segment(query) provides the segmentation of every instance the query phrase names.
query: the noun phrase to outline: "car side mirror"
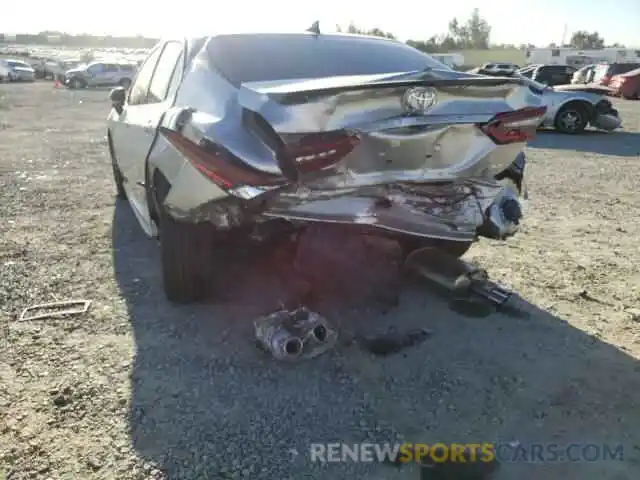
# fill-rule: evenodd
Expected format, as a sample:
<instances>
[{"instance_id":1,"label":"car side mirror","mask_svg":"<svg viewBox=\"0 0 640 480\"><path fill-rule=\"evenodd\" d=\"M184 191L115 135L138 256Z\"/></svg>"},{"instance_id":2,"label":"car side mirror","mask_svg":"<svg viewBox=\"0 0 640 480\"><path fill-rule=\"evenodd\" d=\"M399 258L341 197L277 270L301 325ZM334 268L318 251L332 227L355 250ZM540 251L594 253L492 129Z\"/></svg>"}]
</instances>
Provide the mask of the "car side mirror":
<instances>
[{"instance_id":1,"label":"car side mirror","mask_svg":"<svg viewBox=\"0 0 640 480\"><path fill-rule=\"evenodd\" d=\"M112 104L112 106L116 111L120 115L123 111L123 107L125 103L126 97L126 89L123 87L117 87L112 89L109 95L110 100Z\"/></svg>"}]
</instances>

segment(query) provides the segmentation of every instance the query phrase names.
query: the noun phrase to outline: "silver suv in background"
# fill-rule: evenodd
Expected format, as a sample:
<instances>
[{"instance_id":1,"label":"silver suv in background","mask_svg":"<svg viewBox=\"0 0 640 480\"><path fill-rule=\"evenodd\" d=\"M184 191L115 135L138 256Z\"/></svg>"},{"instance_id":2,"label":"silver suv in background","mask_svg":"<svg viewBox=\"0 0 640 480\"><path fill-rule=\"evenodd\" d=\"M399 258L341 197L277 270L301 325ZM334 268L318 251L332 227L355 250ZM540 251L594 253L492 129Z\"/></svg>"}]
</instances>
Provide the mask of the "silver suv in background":
<instances>
[{"instance_id":1,"label":"silver suv in background","mask_svg":"<svg viewBox=\"0 0 640 480\"><path fill-rule=\"evenodd\" d=\"M73 89L90 87L105 86L121 86L125 88L129 88L136 71L136 66L131 64L112 63L102 62L93 62L85 66L69 70L65 74L65 78L64 82L66 86Z\"/></svg>"},{"instance_id":2,"label":"silver suv in background","mask_svg":"<svg viewBox=\"0 0 640 480\"><path fill-rule=\"evenodd\" d=\"M0 81L15 82L22 81L31 82L35 81L35 69L31 67L28 63L22 61L11 59L0 59Z\"/></svg>"}]
</instances>

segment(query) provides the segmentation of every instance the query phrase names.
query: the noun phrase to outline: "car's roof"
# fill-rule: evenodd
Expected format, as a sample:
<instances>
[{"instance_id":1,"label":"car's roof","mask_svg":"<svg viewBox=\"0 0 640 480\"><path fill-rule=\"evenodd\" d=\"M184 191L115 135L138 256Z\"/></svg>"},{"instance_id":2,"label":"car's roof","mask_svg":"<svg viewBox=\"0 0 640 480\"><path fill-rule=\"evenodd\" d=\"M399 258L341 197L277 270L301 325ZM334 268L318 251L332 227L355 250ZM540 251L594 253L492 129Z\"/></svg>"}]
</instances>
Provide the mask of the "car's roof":
<instances>
[{"instance_id":1,"label":"car's roof","mask_svg":"<svg viewBox=\"0 0 640 480\"><path fill-rule=\"evenodd\" d=\"M225 33L194 37L164 37L160 39L158 43L163 43L167 41L201 41L219 37L237 37L268 38L274 38L278 37L287 38L319 37L322 38L345 38L361 39L375 41L382 41L402 43L395 39L383 37L359 34L355 34L342 32L337 32L323 33L319 35L309 32L238 32L236 33Z\"/></svg>"}]
</instances>

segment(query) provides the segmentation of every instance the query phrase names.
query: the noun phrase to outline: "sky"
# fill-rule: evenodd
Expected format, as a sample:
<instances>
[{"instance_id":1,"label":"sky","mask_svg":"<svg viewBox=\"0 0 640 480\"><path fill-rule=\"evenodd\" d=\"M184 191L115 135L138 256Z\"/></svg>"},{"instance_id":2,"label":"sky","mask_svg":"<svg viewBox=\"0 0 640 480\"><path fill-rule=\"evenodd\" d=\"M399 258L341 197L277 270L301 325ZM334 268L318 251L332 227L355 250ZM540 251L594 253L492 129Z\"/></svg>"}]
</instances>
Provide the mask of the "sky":
<instances>
[{"instance_id":1,"label":"sky","mask_svg":"<svg viewBox=\"0 0 640 480\"><path fill-rule=\"evenodd\" d=\"M474 7L478 6L481 15L492 27L491 42L515 44L530 43L541 46L561 42L566 24L568 41L574 30L598 31L608 44L619 43L632 47L640 47L640 0L542 0L510 2L503 0L447 0L441 3L433 0L407 0L400 2L353 0L320 0L316 2L285 0L260 1L256 0L186 0L179 2L140 0L110 0L101 4L83 0L18 0L4 5L0 17L0 33L35 33L45 30L56 30L74 33L125 35L167 36L179 34L194 35L239 32L287 32L302 31L317 19L324 31L335 31L336 25L346 26L352 21L360 28L377 28L394 33L401 40L413 39L424 40L435 34L445 33L450 19L466 20Z\"/></svg>"}]
</instances>

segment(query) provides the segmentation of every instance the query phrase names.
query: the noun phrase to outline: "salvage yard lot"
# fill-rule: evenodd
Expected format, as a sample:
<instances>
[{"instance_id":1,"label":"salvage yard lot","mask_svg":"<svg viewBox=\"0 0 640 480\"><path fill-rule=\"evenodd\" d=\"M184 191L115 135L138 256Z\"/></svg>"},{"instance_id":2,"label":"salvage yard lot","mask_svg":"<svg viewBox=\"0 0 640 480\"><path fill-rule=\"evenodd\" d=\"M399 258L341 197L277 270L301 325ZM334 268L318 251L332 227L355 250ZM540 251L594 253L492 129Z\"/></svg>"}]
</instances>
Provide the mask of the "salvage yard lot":
<instances>
[{"instance_id":1,"label":"salvage yard lot","mask_svg":"<svg viewBox=\"0 0 640 480\"><path fill-rule=\"evenodd\" d=\"M634 479L640 475L640 309L640 263L640 103L615 101L626 127L621 132L573 137L543 132L527 150L529 199L524 230L503 245L482 242L469 252L499 281L519 293L521 313L472 318L451 311L444 300L417 284L404 285L397 305L334 309L327 316L347 341L354 333L425 327L433 333L424 343L387 357L377 357L344 340L332 352L301 364L279 364L254 348L252 319L273 306L281 292L269 274L268 260L255 269L235 272L244 281L215 303L186 307L173 307L163 299L156 242L144 237L127 204L115 200L105 137L105 118L109 108L106 91L69 91L40 82L32 85L0 85L0 304L3 335L0 354L0 467L9 479L203 479L207 478L296 479L418 479L412 468L347 463L325 466L310 463L307 453L311 442L485 442L493 440L560 443L583 442L625 444L625 461L542 464L503 464L496 479ZM88 313L65 319L18 322L21 309L40 302L84 298L93 302Z\"/></svg>"}]
</instances>

